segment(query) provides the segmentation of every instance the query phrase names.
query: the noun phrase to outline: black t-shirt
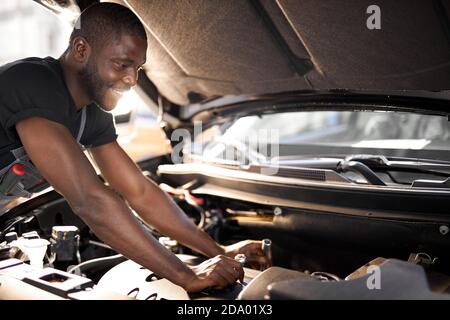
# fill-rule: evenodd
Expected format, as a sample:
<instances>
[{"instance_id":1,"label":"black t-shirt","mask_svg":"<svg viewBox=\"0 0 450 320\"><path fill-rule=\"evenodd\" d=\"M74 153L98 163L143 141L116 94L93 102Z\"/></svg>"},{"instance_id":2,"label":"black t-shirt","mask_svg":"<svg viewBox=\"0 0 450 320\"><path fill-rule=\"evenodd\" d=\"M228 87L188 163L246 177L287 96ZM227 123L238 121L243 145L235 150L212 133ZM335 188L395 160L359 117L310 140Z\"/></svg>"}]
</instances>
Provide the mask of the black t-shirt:
<instances>
[{"instance_id":1,"label":"black t-shirt","mask_svg":"<svg viewBox=\"0 0 450 320\"><path fill-rule=\"evenodd\" d=\"M46 58L27 58L10 63L0 67L0 169L13 161L14 157L10 151L22 145L15 128L16 123L26 118L35 116L42 117L61 124L68 128L76 140L82 117L81 110L77 111L64 79L62 68L58 60L51 57ZM86 123L80 143L87 148L95 147L115 141L117 137L112 115L102 110L97 105L93 104L86 107Z\"/></svg>"}]
</instances>

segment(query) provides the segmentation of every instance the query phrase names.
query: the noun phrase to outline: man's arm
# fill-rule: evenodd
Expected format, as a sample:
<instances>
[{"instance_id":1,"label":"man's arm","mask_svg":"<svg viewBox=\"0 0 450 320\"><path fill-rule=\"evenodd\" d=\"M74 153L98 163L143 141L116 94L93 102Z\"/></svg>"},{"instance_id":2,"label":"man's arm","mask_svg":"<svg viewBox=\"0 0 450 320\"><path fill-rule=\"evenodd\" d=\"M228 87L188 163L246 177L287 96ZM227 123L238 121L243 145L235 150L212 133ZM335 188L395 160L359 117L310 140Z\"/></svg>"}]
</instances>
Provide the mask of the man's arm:
<instances>
[{"instance_id":1,"label":"man's arm","mask_svg":"<svg viewBox=\"0 0 450 320\"><path fill-rule=\"evenodd\" d=\"M173 200L152 181L145 177L136 165L116 142L115 142L91 149L91 153L105 178L113 188L125 198L133 209L138 212L141 218L162 233L175 239L181 243L209 257L224 254L224 249L220 246L206 233L202 230L197 228L181 209L177 206Z\"/></svg>"},{"instance_id":2,"label":"man's arm","mask_svg":"<svg viewBox=\"0 0 450 320\"><path fill-rule=\"evenodd\" d=\"M118 144L116 141L90 150L103 175L113 188L125 198L129 204L140 216L145 221L162 233L173 238L194 250L210 257L220 254L224 254L232 258L238 253L244 253L251 264L262 264L266 265L271 263L261 250L261 242L248 240L240 242L230 246L223 247L218 244L204 231L196 227L186 215L164 191L152 181L146 178L135 164Z\"/></svg>"},{"instance_id":3,"label":"man's arm","mask_svg":"<svg viewBox=\"0 0 450 320\"><path fill-rule=\"evenodd\" d=\"M89 162L67 129L60 124L38 117L34 117L19 121L16 125L17 131L28 155L45 179L60 193L64 196L75 213L81 217L96 235L120 253L190 291L196 291L211 286L223 287L235 281L235 274L226 273L227 270L240 267L231 259L222 259L216 263L226 267L225 271L217 266L203 277L199 277L176 257L162 246L142 227L122 200L99 180ZM126 179L126 171L122 176Z\"/></svg>"}]
</instances>

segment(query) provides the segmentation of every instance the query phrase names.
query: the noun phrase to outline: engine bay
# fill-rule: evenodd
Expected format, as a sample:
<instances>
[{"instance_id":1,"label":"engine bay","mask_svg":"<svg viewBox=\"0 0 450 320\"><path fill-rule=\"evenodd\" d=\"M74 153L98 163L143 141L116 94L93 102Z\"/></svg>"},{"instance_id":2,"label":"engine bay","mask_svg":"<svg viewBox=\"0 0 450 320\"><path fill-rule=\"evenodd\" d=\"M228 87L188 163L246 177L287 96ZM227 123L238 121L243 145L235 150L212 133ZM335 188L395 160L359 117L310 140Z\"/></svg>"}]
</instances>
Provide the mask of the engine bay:
<instances>
[{"instance_id":1,"label":"engine bay","mask_svg":"<svg viewBox=\"0 0 450 320\"><path fill-rule=\"evenodd\" d=\"M219 243L226 245L245 239L271 239L272 245L273 267L256 270L245 264L245 280L223 290L208 289L198 293L188 293L178 286L119 254L97 238L85 223L73 213L66 201L53 191L34 199L35 206L20 206L6 219L3 215L0 244L0 299L127 299L150 300L205 300L209 299L232 300L295 299L450 299L450 283L447 226L443 223L385 220L364 217L337 215L332 213L268 205L192 192L193 188L180 188L160 181L160 187L168 193L198 227L206 231ZM206 258L179 244L141 221L144 227L164 246L188 265L196 265ZM30 247L44 246L41 258L35 259Z\"/></svg>"}]
</instances>

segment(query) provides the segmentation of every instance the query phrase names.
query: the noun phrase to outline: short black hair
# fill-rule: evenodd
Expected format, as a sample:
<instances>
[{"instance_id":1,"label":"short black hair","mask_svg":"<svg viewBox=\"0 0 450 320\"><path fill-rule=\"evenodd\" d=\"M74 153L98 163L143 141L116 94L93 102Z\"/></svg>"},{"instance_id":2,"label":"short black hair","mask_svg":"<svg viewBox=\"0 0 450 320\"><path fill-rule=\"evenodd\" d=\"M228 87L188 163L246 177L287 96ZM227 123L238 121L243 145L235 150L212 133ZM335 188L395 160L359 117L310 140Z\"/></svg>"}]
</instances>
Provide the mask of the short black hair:
<instances>
[{"instance_id":1,"label":"short black hair","mask_svg":"<svg viewBox=\"0 0 450 320\"><path fill-rule=\"evenodd\" d=\"M127 7L114 3L97 3L86 8L80 15L71 34L69 48L71 47L74 38L78 36L83 36L94 49L100 49L106 43L112 39L118 39L123 34L128 34L137 36L146 41L147 37L145 29L138 17Z\"/></svg>"}]
</instances>

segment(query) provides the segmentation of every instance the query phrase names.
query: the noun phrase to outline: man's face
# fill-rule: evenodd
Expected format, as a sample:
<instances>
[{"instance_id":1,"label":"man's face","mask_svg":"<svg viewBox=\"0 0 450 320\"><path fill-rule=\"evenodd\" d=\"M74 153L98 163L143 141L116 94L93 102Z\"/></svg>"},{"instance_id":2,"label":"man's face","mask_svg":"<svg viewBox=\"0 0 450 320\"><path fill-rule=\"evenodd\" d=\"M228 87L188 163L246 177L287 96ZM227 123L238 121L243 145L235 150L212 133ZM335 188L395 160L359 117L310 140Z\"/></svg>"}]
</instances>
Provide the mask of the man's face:
<instances>
[{"instance_id":1,"label":"man's face","mask_svg":"<svg viewBox=\"0 0 450 320\"><path fill-rule=\"evenodd\" d=\"M106 111L110 111L114 108L124 92L128 90L137 83L137 79L138 71L145 62L147 44L145 40L135 36L126 34L122 34L119 39L115 39L96 52L93 50L86 65L81 72L81 79L91 99Z\"/></svg>"}]
</instances>

